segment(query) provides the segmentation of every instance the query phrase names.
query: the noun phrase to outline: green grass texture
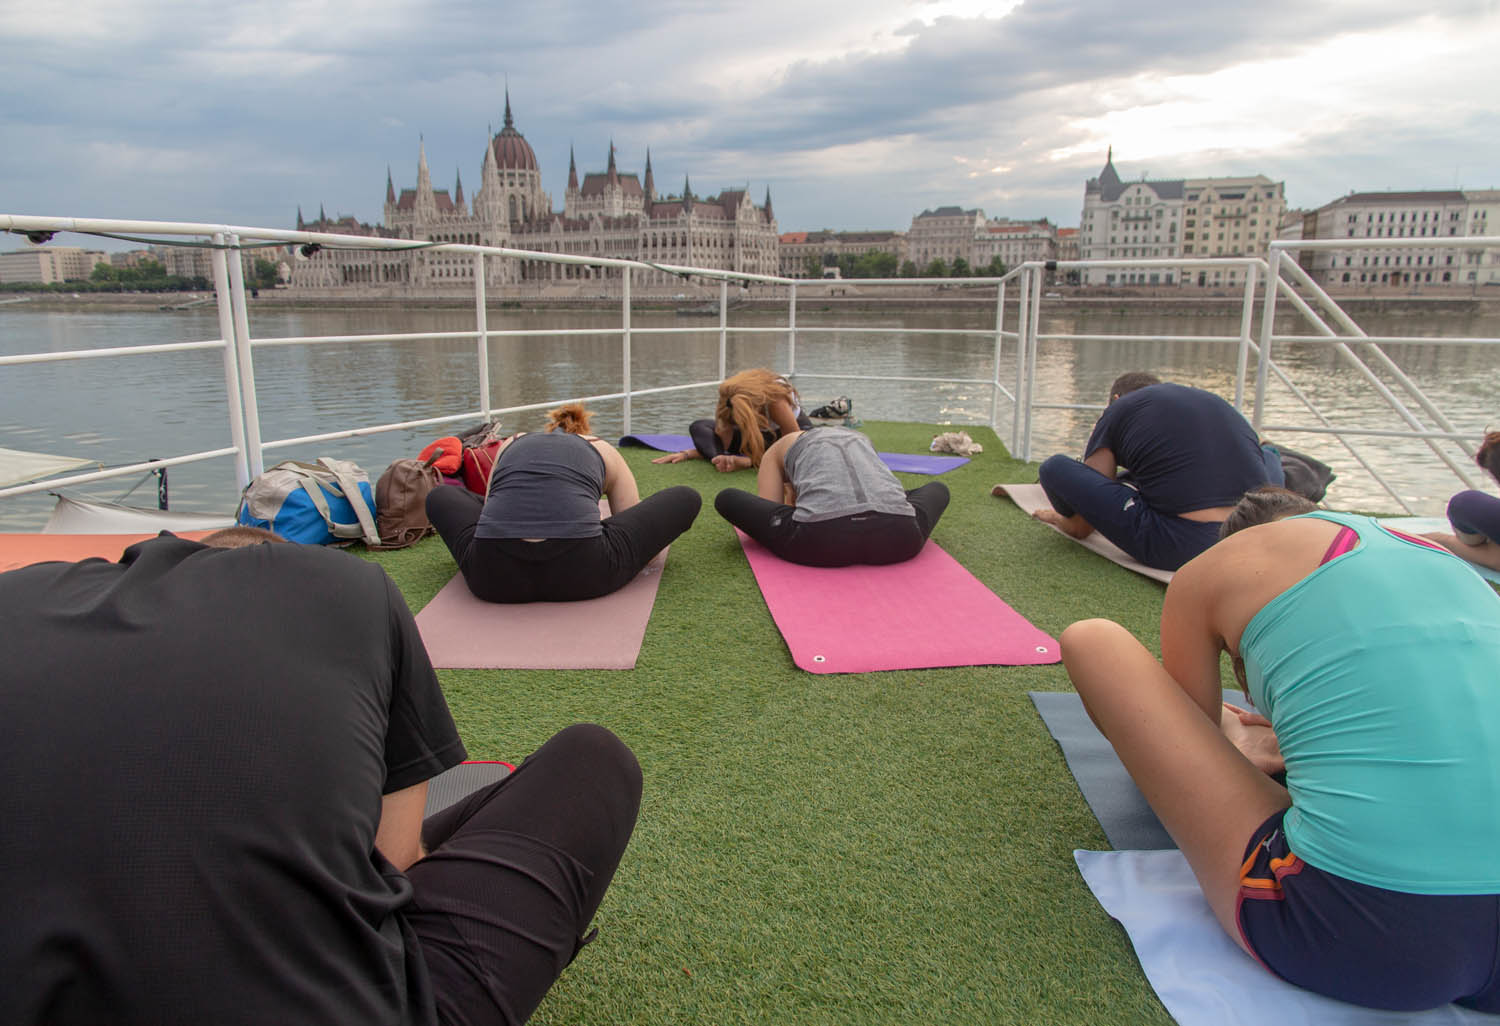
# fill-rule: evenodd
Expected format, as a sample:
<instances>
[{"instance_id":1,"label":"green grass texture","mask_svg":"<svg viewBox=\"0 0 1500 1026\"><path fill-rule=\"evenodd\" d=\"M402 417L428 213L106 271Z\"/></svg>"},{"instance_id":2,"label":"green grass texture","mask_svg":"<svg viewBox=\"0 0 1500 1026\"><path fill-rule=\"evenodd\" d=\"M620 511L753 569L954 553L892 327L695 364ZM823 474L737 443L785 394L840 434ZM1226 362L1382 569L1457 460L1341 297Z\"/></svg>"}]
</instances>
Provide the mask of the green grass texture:
<instances>
[{"instance_id":1,"label":"green grass texture","mask_svg":"<svg viewBox=\"0 0 1500 1026\"><path fill-rule=\"evenodd\" d=\"M794 667L731 528L712 509L720 488L755 488L753 473L721 474L703 461L653 466L649 450L625 449L644 495L677 483L698 488L705 506L691 529L673 544L636 668L629 671L438 671L471 758L519 760L559 729L580 720L607 725L634 750L644 770L645 790L638 826L596 920L601 933L551 989L533 1023L829 1024L1168 1023L1120 928L1099 908L1074 867L1073 849L1109 847L1026 692L1072 689L1063 667L970 667L816 676ZM932 537L1005 601L1053 637L1078 618L1117 619L1156 651L1163 585L1115 567L989 494L992 484L1036 481L1036 467L1010 458L992 431L968 427L985 452L942 477L953 497ZM405 551L374 554L419 611L456 571L440 539L430 538ZM940 426L868 421L863 427L881 451L924 452ZM944 630L944 609L932 608L932 630ZM899 474L909 488L933 478Z\"/></svg>"}]
</instances>

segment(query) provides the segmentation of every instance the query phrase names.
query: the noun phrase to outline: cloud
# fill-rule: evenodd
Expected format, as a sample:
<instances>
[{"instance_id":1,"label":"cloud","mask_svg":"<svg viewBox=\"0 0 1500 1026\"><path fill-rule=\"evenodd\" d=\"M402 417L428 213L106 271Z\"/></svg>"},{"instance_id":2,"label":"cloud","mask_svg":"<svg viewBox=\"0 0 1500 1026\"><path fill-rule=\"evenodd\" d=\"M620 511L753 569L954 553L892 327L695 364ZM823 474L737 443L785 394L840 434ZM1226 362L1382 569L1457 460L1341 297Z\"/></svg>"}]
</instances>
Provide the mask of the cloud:
<instances>
[{"instance_id":1,"label":"cloud","mask_svg":"<svg viewBox=\"0 0 1500 1026\"><path fill-rule=\"evenodd\" d=\"M1120 6L1104 0L870 0L858 5L836 0L672 0L645 6L571 0L509 8L502 19L482 0L370 0L354 18L336 4L286 0L230 9L197 3L88 0L57 9L16 3L0 7L0 28L13 59L0 77L0 166L11 210L289 224L298 204L379 220L388 165L398 187L414 185L419 134L439 188L461 173L475 191L488 127L499 130L508 80L517 124L538 155L546 187L560 204L571 144L582 172L603 169L612 138L623 169L639 171L649 146L658 183L673 190L690 174L698 191L770 183L782 227L905 227L921 208L947 203L1076 223L1084 179L1097 173L1110 144L1123 175L1183 176L1258 172L1286 182L1290 202L1315 206L1353 188L1451 186L1453 178L1493 176L1500 155L1490 98L1500 94L1500 72L1487 43L1500 35L1500 11L1492 0L1450 0L1437 10L1393 0Z\"/></svg>"}]
</instances>

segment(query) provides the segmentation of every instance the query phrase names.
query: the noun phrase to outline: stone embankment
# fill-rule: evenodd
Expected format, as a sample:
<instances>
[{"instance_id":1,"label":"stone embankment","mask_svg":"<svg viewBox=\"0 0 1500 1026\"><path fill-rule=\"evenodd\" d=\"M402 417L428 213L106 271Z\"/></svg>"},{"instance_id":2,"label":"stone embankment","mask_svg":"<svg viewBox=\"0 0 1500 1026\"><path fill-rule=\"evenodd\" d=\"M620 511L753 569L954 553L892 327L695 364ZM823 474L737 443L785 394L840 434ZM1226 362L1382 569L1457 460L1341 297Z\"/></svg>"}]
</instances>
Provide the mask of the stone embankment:
<instances>
[{"instance_id":1,"label":"stone embankment","mask_svg":"<svg viewBox=\"0 0 1500 1026\"><path fill-rule=\"evenodd\" d=\"M798 309L803 311L916 309L940 307L994 307L994 285L861 286L857 281L810 281L798 284ZM1159 315L1212 316L1239 309L1242 297L1240 290L1139 289L1053 286L1046 289L1042 309L1129 313L1146 310ZM341 309L393 307L408 309L472 309L473 295L468 290L286 289L264 290L247 300L251 307L293 309ZM1500 311L1500 288L1427 288L1419 292L1383 289L1334 291L1329 294L1352 313ZM173 310L212 302L213 293L0 293L0 310ZM492 308L618 310L620 302L618 291L492 287L487 297ZM684 283L678 292L636 292L631 305L640 309L678 309L711 316L718 312L718 289ZM730 309L784 310L789 290L784 286L761 286L729 290ZM1008 306L1019 297L1014 287L1007 295Z\"/></svg>"}]
</instances>

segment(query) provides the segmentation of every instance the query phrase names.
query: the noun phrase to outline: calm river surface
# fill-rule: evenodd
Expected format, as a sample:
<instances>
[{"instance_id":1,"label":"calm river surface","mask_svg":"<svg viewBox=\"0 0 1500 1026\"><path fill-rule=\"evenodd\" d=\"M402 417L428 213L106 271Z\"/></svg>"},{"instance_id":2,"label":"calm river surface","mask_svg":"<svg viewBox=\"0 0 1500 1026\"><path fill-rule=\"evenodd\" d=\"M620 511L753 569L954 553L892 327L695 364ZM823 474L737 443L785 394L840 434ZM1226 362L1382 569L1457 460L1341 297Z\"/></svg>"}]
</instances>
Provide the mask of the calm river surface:
<instances>
[{"instance_id":1,"label":"calm river surface","mask_svg":"<svg viewBox=\"0 0 1500 1026\"><path fill-rule=\"evenodd\" d=\"M0 367L0 447L71 455L118 465L231 445L220 353L209 351ZM823 312L801 308L795 363L806 407L847 393L861 418L974 425L989 421L992 397L986 385L850 381L847 374L988 379L993 370L993 337L937 334L932 329L993 329L993 311L975 309ZM479 408L473 340L426 340L418 342L356 342L257 348L254 358L263 437L268 440L459 413ZM491 397L497 408L621 390L618 313L490 311L490 329L598 329L598 336L497 338L490 342ZM1041 342L1037 397L1043 403L1101 403L1114 376L1140 368L1234 398L1234 346L1215 342ZM215 309L124 312L30 310L0 305L0 355L203 340L220 335ZM1500 426L1500 348L1477 345L1399 345L1387 351L1461 431ZM637 310L633 317L633 385L636 389L716 379L718 369L716 320ZM1400 423L1366 383L1328 346L1296 343L1277 348L1276 359L1302 391L1339 427L1393 428ZM469 330L474 318L468 311L330 311L263 308L251 312L253 338ZM1053 310L1042 317L1043 333L1233 336L1238 334L1238 315ZM1352 439L1420 514L1439 514L1458 481L1422 442ZM1397 505L1334 438L1271 430L1267 437L1329 461L1340 474L1327 499L1335 507L1396 511ZM312 451L271 450L265 462L330 455L356 460L374 479L392 458L410 455L448 429L429 428L317 444ZM228 458L170 470L173 509L231 511L238 497ZM1365 318L1362 326L1372 335L1500 337L1500 314L1447 313ZM690 420L711 412L712 387L633 401L632 431L684 433ZM1032 457L1082 450L1096 411L1042 410L1033 426ZM790 348L785 332L731 334L727 365L787 367ZM43 494L0 500L0 530L30 531L43 524L54 500ZM1272 379L1264 424L1311 424L1315 419L1289 389ZM623 433L622 404L596 403L596 429L608 438ZM782 314L734 310L732 327L775 327ZM123 478L85 486L96 497L117 498L135 482ZM1007 342L999 379L1014 388L1014 351ZM505 416L507 427L536 428L540 412ZM1008 441L1013 407L1001 397L998 434ZM154 497L148 482L127 501L151 506ZM689 333L651 334L650 328L697 329Z\"/></svg>"}]
</instances>

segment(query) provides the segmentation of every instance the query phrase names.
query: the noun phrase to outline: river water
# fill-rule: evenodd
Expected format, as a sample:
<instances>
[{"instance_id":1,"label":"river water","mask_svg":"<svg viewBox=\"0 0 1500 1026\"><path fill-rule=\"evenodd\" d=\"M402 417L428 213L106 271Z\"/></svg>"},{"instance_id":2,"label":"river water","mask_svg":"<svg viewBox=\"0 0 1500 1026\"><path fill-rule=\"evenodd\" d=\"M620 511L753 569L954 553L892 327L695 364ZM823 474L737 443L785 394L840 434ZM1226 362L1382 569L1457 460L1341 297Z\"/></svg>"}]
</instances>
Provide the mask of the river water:
<instances>
[{"instance_id":1,"label":"river water","mask_svg":"<svg viewBox=\"0 0 1500 1026\"><path fill-rule=\"evenodd\" d=\"M229 446L221 353L206 351L0 367L0 447L66 454L115 465ZM796 364L803 401L810 409L839 394L850 395L860 418L970 425L989 422L992 394L986 385L851 381L849 375L988 379L993 372L994 337L935 334L934 330L993 329L992 309L920 309L879 312L826 311L799 307ZM257 347L255 365L263 437L268 440L477 410L475 344L457 339ZM493 338L490 345L491 402L500 407L620 391L622 364L617 312L492 310L490 329L599 330L597 336ZM1234 398L1234 347L1218 342L1044 342L1039 357L1037 400L1052 403L1101 403L1113 377L1141 368ZM204 340L220 335L214 307L177 311L40 310L0 305L0 355ZM1500 426L1500 350L1492 345L1387 346L1387 351L1461 431ZM632 316L632 378L636 389L717 378L717 320L638 310ZM1369 386L1327 345L1292 343L1276 348L1277 361L1331 422L1342 427L1395 428L1400 423ZM259 308L250 313L254 338L471 330L471 311L298 310ZM1048 305L1040 326L1044 333L1234 336L1238 314L1068 309ZM1419 514L1437 515L1460 482L1420 440L1352 439ZM1325 436L1267 431L1268 438L1329 461L1339 474L1327 501L1338 508L1396 511L1399 507L1337 440ZM330 455L356 460L374 479L390 459L413 454L448 429L427 428L317 444L311 451L271 450L265 462ZM1361 324L1370 335L1500 337L1500 312L1449 311L1365 318ZM172 508L224 512L237 503L232 466L228 458L170 469ZM711 412L713 388L634 399L632 431L685 433L688 421ZM1041 410L1033 425L1032 458L1058 451L1079 453L1097 413L1090 410ZM787 367L790 351L786 332L731 334L727 365ZM26 531L42 525L54 501L44 493L0 500L0 530ZM1264 424L1312 423L1315 419L1289 389L1272 379ZM623 431L622 403L597 403L595 430L612 439ZM783 314L740 310L731 313L731 326L773 327ZM123 478L85 486L95 497L116 498L137 482ZM1002 354L1000 381L1014 388L1014 351L1008 342ZM1001 439L1009 439L1012 405L1002 397L997 410ZM540 412L505 417L507 427L537 428ZM153 486L147 481L126 501L151 506ZM689 333L651 334L650 328L695 329ZM1300 334L1289 320L1277 330Z\"/></svg>"}]
</instances>

